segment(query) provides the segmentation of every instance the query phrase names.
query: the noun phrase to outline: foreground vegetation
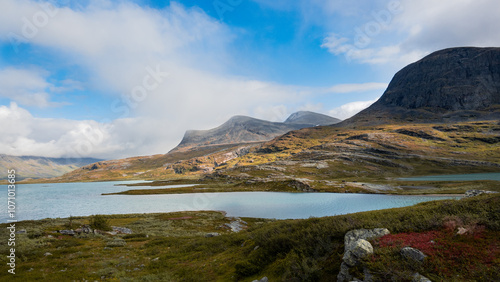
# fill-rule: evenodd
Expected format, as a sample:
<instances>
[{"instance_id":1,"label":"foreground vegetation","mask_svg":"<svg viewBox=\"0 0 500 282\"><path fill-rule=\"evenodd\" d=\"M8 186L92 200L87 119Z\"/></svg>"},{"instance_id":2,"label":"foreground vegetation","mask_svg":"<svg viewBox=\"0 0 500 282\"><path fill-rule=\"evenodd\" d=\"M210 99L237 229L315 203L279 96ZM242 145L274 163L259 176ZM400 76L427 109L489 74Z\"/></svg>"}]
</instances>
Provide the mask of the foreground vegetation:
<instances>
[{"instance_id":1,"label":"foreground vegetation","mask_svg":"<svg viewBox=\"0 0 500 282\"><path fill-rule=\"evenodd\" d=\"M380 281L387 281L393 278L404 281L404 274L413 271L412 266L402 262L398 256L396 244L406 244L421 247L431 241L415 242L414 238L424 237L437 243L435 248L421 248L429 257L418 271L434 281L493 281L500 276L499 246L500 230L500 195L483 195L474 198L428 202L411 207L368 212L332 217L277 221L243 218L248 228L236 234L223 226L231 220L219 212L187 212L164 214L111 215L97 220L101 224L131 228L134 234L70 236L54 233L55 230L75 228L83 224L95 223L96 217L82 217L67 219L52 219L18 222L18 229L23 228L27 230L27 234L17 234L16 242L18 261L15 277L2 270L0 277L1 281L32 281L36 280L55 281L111 280L130 281L250 281L266 276L272 281L335 281L340 267L343 251L344 234L351 229L387 227L395 237L372 243L376 246L375 255L366 262ZM473 230L470 235L458 236L455 229L461 226ZM6 224L1 224L0 237L7 238ZM0 242L1 253L7 253L6 239ZM207 237L208 233L218 232L220 236ZM6 257L2 255L0 263L5 266Z\"/></svg>"}]
</instances>

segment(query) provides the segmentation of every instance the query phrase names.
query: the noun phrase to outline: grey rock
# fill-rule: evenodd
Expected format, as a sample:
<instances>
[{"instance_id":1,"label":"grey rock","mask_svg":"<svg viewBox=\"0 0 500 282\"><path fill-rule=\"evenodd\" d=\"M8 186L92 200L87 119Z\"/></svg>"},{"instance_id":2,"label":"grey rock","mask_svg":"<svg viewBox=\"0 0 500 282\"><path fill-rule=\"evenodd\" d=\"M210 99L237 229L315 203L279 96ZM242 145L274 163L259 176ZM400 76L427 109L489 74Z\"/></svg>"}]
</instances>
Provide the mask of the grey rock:
<instances>
[{"instance_id":1,"label":"grey rock","mask_svg":"<svg viewBox=\"0 0 500 282\"><path fill-rule=\"evenodd\" d=\"M373 246L366 240L374 239L391 233L385 228L376 228L374 229L358 229L347 232L344 238L345 248L341 269L337 277L337 282L352 281L361 281L356 278L349 274L349 268L358 264L361 259L369 255L373 254ZM365 268L364 271L365 281L368 282L373 280L369 270Z\"/></svg>"},{"instance_id":2,"label":"grey rock","mask_svg":"<svg viewBox=\"0 0 500 282\"><path fill-rule=\"evenodd\" d=\"M376 228L374 229L360 229L352 230L347 232L344 238L344 242L345 250L346 252L350 247L350 245L360 239L369 240L370 240L384 236L390 234L389 230L385 228Z\"/></svg>"},{"instance_id":3,"label":"grey rock","mask_svg":"<svg viewBox=\"0 0 500 282\"><path fill-rule=\"evenodd\" d=\"M27 233L26 229L21 229L17 231L16 230L16 234L23 234Z\"/></svg>"},{"instance_id":4,"label":"grey rock","mask_svg":"<svg viewBox=\"0 0 500 282\"><path fill-rule=\"evenodd\" d=\"M363 239L360 239L355 242L351 244L349 250L348 250L344 253L343 260L348 266L355 266L359 261L361 259L371 254L373 254L373 248L371 244L367 241Z\"/></svg>"},{"instance_id":5,"label":"grey rock","mask_svg":"<svg viewBox=\"0 0 500 282\"><path fill-rule=\"evenodd\" d=\"M59 232L60 234L74 236L76 234L75 231L71 230L59 230Z\"/></svg>"},{"instance_id":6,"label":"grey rock","mask_svg":"<svg viewBox=\"0 0 500 282\"><path fill-rule=\"evenodd\" d=\"M131 229L123 227L120 227L112 226L113 231L119 234L131 234L133 233Z\"/></svg>"},{"instance_id":7,"label":"grey rock","mask_svg":"<svg viewBox=\"0 0 500 282\"><path fill-rule=\"evenodd\" d=\"M340 282L346 281L350 281L354 278L350 275L349 271L350 267L345 263L343 262L341 265L341 269L337 277L337 281Z\"/></svg>"},{"instance_id":8,"label":"grey rock","mask_svg":"<svg viewBox=\"0 0 500 282\"><path fill-rule=\"evenodd\" d=\"M426 256L426 255L421 252L420 250L409 247L403 247L400 252L403 257L409 260L414 262L421 263L423 262Z\"/></svg>"},{"instance_id":9,"label":"grey rock","mask_svg":"<svg viewBox=\"0 0 500 282\"><path fill-rule=\"evenodd\" d=\"M418 273L415 273L413 276L412 282L432 282L431 280L424 276Z\"/></svg>"},{"instance_id":10,"label":"grey rock","mask_svg":"<svg viewBox=\"0 0 500 282\"><path fill-rule=\"evenodd\" d=\"M259 280L254 280L251 282L268 282L269 281L267 277L264 277Z\"/></svg>"},{"instance_id":11,"label":"grey rock","mask_svg":"<svg viewBox=\"0 0 500 282\"><path fill-rule=\"evenodd\" d=\"M469 190L465 192L465 196L466 198L478 196L484 194L486 194L499 193L495 191L477 190L475 189L473 190Z\"/></svg>"},{"instance_id":12,"label":"grey rock","mask_svg":"<svg viewBox=\"0 0 500 282\"><path fill-rule=\"evenodd\" d=\"M52 256L52 253L48 252L47 252L43 255L46 256Z\"/></svg>"},{"instance_id":13,"label":"grey rock","mask_svg":"<svg viewBox=\"0 0 500 282\"><path fill-rule=\"evenodd\" d=\"M207 238L220 236L220 234L216 232L212 232L214 233L209 233L205 234L206 239Z\"/></svg>"}]
</instances>

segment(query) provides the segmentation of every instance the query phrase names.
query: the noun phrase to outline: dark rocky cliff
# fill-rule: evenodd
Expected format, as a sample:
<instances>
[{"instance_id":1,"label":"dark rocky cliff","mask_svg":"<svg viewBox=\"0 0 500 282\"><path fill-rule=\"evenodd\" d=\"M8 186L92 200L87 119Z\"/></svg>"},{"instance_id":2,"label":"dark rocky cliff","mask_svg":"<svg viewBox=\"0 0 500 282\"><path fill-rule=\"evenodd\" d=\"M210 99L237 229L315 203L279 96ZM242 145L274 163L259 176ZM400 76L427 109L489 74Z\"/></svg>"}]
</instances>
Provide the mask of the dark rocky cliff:
<instances>
[{"instance_id":1,"label":"dark rocky cliff","mask_svg":"<svg viewBox=\"0 0 500 282\"><path fill-rule=\"evenodd\" d=\"M342 125L387 123L394 122L438 122L489 119L500 119L500 48L483 48L463 47L461 48L452 48L438 51L404 68L395 75L382 97L374 104L357 115L345 121Z\"/></svg>"}]
</instances>

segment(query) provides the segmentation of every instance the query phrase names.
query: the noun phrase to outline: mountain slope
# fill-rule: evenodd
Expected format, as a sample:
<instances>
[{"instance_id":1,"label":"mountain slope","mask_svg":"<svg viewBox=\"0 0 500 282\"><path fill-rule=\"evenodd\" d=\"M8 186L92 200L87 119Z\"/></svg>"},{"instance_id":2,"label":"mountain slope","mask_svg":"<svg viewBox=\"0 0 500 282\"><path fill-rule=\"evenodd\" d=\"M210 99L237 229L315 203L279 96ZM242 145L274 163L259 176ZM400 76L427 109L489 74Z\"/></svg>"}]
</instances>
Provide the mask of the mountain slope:
<instances>
[{"instance_id":1,"label":"mountain slope","mask_svg":"<svg viewBox=\"0 0 500 282\"><path fill-rule=\"evenodd\" d=\"M21 157L5 155L0 155L0 179L5 179L7 176L7 170L14 169L16 172L16 177L20 179L31 178L37 178L56 177L72 171L80 167L96 162L100 161L99 159L87 158L76 159L68 158L51 158L31 156L21 156Z\"/></svg>"},{"instance_id":2,"label":"mountain slope","mask_svg":"<svg viewBox=\"0 0 500 282\"><path fill-rule=\"evenodd\" d=\"M312 112L308 111L301 111L294 113L287 118L284 123L289 124L308 124L312 126L322 126L335 124L341 122L341 120L322 114Z\"/></svg>"},{"instance_id":3,"label":"mountain slope","mask_svg":"<svg viewBox=\"0 0 500 282\"><path fill-rule=\"evenodd\" d=\"M290 131L318 125L336 124L339 120L328 116L311 112L299 112L293 114L284 122L272 122L253 118L245 116L237 116L233 117L219 127L208 130L190 130L186 132L184 137L178 146L170 152L180 151L184 151L205 146L221 145L226 144L236 144L268 141L276 137L284 134Z\"/></svg>"},{"instance_id":4,"label":"mountain slope","mask_svg":"<svg viewBox=\"0 0 500 282\"><path fill-rule=\"evenodd\" d=\"M473 120L488 120L500 118L500 48L483 48L464 47L446 49L433 53L419 61L404 68L395 75L382 97L371 106L353 117L341 123L341 125L367 125L409 122L451 122Z\"/></svg>"}]
</instances>

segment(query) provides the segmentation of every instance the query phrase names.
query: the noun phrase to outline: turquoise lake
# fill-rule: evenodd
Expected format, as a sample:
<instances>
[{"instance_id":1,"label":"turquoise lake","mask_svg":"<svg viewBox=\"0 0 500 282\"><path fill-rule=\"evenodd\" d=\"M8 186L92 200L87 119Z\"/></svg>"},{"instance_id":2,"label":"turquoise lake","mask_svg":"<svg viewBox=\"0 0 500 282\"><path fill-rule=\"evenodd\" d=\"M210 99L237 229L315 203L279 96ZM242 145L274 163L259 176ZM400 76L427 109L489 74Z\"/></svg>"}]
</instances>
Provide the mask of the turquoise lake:
<instances>
[{"instance_id":1,"label":"turquoise lake","mask_svg":"<svg viewBox=\"0 0 500 282\"><path fill-rule=\"evenodd\" d=\"M402 196L359 194L309 193L246 192L181 194L161 195L114 195L102 196L101 193L109 193L118 192L131 189L117 184L137 183L123 181L119 182L36 184L16 185L16 220L23 220L104 214L147 213L204 210L217 210L227 212L228 216L269 218L284 219L294 219L329 216L381 209L409 206L422 202L443 199L457 199L461 197L425 196ZM2 204L3 210L0 217L0 222L4 223L8 221L7 206ZM0 191L0 202L7 203L7 185ZM133 189L151 189L151 187L133 187Z\"/></svg>"}]
</instances>

